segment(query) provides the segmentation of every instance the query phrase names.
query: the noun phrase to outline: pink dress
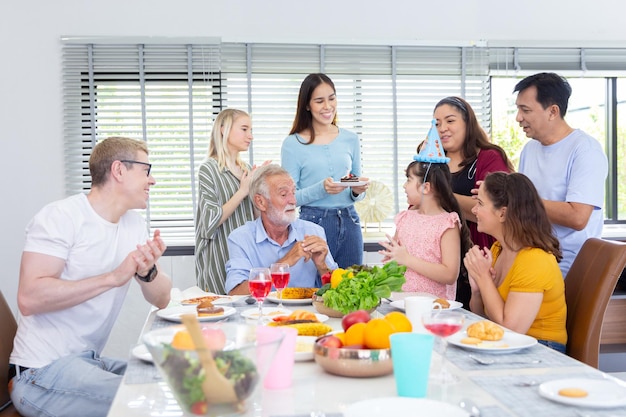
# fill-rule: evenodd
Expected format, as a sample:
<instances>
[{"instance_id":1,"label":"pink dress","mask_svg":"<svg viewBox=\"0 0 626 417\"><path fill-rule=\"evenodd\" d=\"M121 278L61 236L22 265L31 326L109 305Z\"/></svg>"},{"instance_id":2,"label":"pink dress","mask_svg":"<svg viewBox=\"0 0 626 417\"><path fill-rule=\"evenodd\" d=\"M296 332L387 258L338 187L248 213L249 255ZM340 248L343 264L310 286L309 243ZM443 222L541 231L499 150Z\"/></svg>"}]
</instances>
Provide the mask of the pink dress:
<instances>
[{"instance_id":1,"label":"pink dress","mask_svg":"<svg viewBox=\"0 0 626 417\"><path fill-rule=\"evenodd\" d=\"M446 229L461 228L460 219L456 212L433 215L420 214L417 210L406 210L399 213L395 220L398 239L411 255L432 263L441 263L442 259L441 244L441 238ZM456 283L449 285L439 283L408 268L405 274L406 281L402 288L406 292L424 292L453 301L456 295Z\"/></svg>"}]
</instances>

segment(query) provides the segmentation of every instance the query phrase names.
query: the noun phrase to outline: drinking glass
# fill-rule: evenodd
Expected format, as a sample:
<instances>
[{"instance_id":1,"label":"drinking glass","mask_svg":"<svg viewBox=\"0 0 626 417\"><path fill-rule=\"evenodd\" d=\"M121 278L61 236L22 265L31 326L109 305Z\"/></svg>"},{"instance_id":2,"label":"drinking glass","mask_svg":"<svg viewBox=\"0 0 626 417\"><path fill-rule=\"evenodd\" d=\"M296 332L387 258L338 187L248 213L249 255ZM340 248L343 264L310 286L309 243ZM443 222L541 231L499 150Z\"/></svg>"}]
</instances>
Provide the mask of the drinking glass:
<instances>
[{"instance_id":1,"label":"drinking glass","mask_svg":"<svg viewBox=\"0 0 626 417\"><path fill-rule=\"evenodd\" d=\"M445 311L440 308L436 308L429 312L422 315L422 323L429 332L440 338L442 346L441 353L441 368L439 374L434 375L431 379L435 382L445 386L459 382L459 378L449 372L446 366L447 337L458 332L462 328L464 321L464 316L462 313L453 311Z\"/></svg>"},{"instance_id":2,"label":"drinking glass","mask_svg":"<svg viewBox=\"0 0 626 417\"><path fill-rule=\"evenodd\" d=\"M258 308L258 320L259 324L262 324L262 305L265 298L269 293L271 289L272 283L270 269L265 267L259 268L251 268L249 275L249 290L252 296L257 300Z\"/></svg>"},{"instance_id":3,"label":"drinking glass","mask_svg":"<svg viewBox=\"0 0 626 417\"><path fill-rule=\"evenodd\" d=\"M279 302L278 308L283 309L282 297L282 293L283 289L287 286L289 282L290 276L289 264L285 263L273 263L270 268L271 272L271 276L272 282L277 291Z\"/></svg>"}]
</instances>

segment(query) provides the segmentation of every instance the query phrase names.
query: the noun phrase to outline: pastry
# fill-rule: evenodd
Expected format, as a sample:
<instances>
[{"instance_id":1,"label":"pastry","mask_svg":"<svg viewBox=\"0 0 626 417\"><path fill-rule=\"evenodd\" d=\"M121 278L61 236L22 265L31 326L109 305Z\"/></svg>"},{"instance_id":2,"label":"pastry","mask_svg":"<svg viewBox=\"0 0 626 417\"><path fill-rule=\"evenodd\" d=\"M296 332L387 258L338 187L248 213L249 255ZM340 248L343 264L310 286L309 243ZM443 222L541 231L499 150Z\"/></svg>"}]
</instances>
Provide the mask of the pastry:
<instances>
[{"instance_id":1,"label":"pastry","mask_svg":"<svg viewBox=\"0 0 626 417\"><path fill-rule=\"evenodd\" d=\"M438 298L433 301L433 303L434 303L440 304L443 309L448 309L450 306L450 302L449 304L448 300L442 298Z\"/></svg>"},{"instance_id":2,"label":"pastry","mask_svg":"<svg viewBox=\"0 0 626 417\"><path fill-rule=\"evenodd\" d=\"M477 345L483 342L482 341L482 340L478 338L474 337L467 337L460 340L461 343L471 345Z\"/></svg>"},{"instance_id":3,"label":"pastry","mask_svg":"<svg viewBox=\"0 0 626 417\"><path fill-rule=\"evenodd\" d=\"M340 182L357 182L359 181L359 177L351 173L350 173L343 177L341 177Z\"/></svg>"},{"instance_id":4,"label":"pastry","mask_svg":"<svg viewBox=\"0 0 626 417\"><path fill-rule=\"evenodd\" d=\"M203 317L220 315L224 314L224 310L222 307L214 306L211 301L206 300L197 305L197 312L199 317Z\"/></svg>"},{"instance_id":5,"label":"pastry","mask_svg":"<svg viewBox=\"0 0 626 417\"><path fill-rule=\"evenodd\" d=\"M580 388L570 387L567 388L559 389L558 393L559 395L567 397L580 398L585 397L589 394L588 393L587 391Z\"/></svg>"},{"instance_id":6,"label":"pastry","mask_svg":"<svg viewBox=\"0 0 626 417\"><path fill-rule=\"evenodd\" d=\"M208 296L204 296L186 299L182 301L181 300L181 304L186 305L190 305L194 304L198 305L206 301L212 302L220 298L224 298L223 296L215 295L206 295Z\"/></svg>"},{"instance_id":7,"label":"pastry","mask_svg":"<svg viewBox=\"0 0 626 417\"><path fill-rule=\"evenodd\" d=\"M470 337L478 338L478 339L490 341L496 341L500 340L504 336L504 332L503 328L496 324L492 322L486 320L482 320L472 324L468 326L467 331L467 335Z\"/></svg>"}]
</instances>

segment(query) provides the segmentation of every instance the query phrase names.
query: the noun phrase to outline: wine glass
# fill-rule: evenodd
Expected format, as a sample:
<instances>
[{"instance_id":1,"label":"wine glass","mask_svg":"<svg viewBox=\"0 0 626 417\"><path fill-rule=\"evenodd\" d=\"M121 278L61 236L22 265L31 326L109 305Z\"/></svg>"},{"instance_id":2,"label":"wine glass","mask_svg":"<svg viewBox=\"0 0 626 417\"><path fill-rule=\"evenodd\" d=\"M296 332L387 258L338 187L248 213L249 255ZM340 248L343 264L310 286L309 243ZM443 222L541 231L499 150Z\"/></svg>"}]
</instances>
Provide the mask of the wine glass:
<instances>
[{"instance_id":1,"label":"wine glass","mask_svg":"<svg viewBox=\"0 0 626 417\"><path fill-rule=\"evenodd\" d=\"M435 308L422 316L422 323L427 330L436 336L439 336L442 344L441 355L441 369L438 375L434 375L432 378L433 381L442 385L449 385L459 382L459 378L449 372L446 366L446 358L447 342L446 337L456 333L462 328L464 321L464 316L462 313L453 311L445 311L440 308Z\"/></svg>"},{"instance_id":2,"label":"wine glass","mask_svg":"<svg viewBox=\"0 0 626 417\"><path fill-rule=\"evenodd\" d=\"M271 272L271 276L272 282L278 293L279 303L278 308L283 309L282 297L282 293L283 289L287 286L289 282L290 276L289 264L285 263L273 263L270 268Z\"/></svg>"},{"instance_id":3,"label":"wine glass","mask_svg":"<svg viewBox=\"0 0 626 417\"><path fill-rule=\"evenodd\" d=\"M257 300L258 308L258 323L262 325L262 315L263 317L262 305L265 298L269 293L271 289L272 283L270 269L265 267L260 267L250 269L248 285L251 295Z\"/></svg>"}]
</instances>

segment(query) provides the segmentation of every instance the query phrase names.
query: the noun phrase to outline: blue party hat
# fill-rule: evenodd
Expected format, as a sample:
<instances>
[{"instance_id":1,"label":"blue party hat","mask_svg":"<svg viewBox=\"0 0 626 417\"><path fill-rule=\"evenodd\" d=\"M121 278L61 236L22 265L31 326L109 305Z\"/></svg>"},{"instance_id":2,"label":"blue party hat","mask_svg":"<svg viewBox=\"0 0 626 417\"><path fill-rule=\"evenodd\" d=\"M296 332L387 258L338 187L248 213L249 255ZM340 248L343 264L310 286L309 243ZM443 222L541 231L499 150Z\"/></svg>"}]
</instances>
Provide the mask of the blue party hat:
<instances>
[{"instance_id":1,"label":"blue party hat","mask_svg":"<svg viewBox=\"0 0 626 417\"><path fill-rule=\"evenodd\" d=\"M419 162L442 163L446 163L450 161L450 158L446 157L444 151L436 126L436 120L433 119L426 139L418 155L415 155L413 159Z\"/></svg>"}]
</instances>

